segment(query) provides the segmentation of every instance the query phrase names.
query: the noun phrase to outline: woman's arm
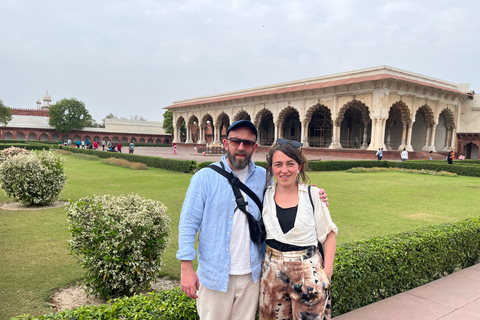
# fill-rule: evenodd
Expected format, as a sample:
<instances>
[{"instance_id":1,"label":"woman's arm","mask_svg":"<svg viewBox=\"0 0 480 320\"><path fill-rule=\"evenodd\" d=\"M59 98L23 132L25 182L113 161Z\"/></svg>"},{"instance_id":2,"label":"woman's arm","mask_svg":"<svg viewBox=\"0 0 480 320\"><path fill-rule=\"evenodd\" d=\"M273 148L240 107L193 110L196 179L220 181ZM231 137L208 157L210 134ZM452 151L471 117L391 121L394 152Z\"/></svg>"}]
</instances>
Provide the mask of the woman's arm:
<instances>
[{"instance_id":1,"label":"woman's arm","mask_svg":"<svg viewBox=\"0 0 480 320\"><path fill-rule=\"evenodd\" d=\"M330 281L333 273L333 267L335 255L336 247L336 241L335 234L332 230L327 236L325 242L323 243L324 255L324 269Z\"/></svg>"}]
</instances>

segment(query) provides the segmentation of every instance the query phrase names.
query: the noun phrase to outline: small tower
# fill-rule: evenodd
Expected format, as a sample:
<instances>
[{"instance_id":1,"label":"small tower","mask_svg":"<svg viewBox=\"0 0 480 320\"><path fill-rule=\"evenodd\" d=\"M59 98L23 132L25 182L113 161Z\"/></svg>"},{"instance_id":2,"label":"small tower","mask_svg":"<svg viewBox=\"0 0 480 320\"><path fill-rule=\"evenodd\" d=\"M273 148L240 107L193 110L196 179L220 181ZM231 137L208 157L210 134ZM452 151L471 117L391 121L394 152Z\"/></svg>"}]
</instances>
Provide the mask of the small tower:
<instances>
[{"instance_id":1,"label":"small tower","mask_svg":"<svg viewBox=\"0 0 480 320\"><path fill-rule=\"evenodd\" d=\"M41 102L39 98L38 98L36 102L37 108L37 110L40 110L41 108Z\"/></svg>"},{"instance_id":2,"label":"small tower","mask_svg":"<svg viewBox=\"0 0 480 320\"><path fill-rule=\"evenodd\" d=\"M49 95L47 90L46 93L43 98L43 105L42 109L48 109L50 107L51 101L51 97Z\"/></svg>"}]
</instances>

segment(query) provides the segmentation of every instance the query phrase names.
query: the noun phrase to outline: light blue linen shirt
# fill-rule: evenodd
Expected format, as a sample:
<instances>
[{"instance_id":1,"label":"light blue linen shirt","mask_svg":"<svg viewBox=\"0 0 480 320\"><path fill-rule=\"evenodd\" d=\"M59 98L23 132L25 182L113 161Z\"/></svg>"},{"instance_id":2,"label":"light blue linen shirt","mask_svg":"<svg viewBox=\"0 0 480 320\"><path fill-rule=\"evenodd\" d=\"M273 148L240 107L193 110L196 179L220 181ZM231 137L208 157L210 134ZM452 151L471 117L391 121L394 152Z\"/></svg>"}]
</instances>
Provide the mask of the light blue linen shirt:
<instances>
[{"instance_id":1,"label":"light blue linen shirt","mask_svg":"<svg viewBox=\"0 0 480 320\"><path fill-rule=\"evenodd\" d=\"M209 289L227 292L230 264L230 242L233 220L233 216L236 206L235 196L227 179L212 169L203 168L192 177L182 208L179 225L179 249L176 255L177 259L190 261L195 259L196 253L194 246L196 234L200 230L198 250L198 268L197 273L200 283ZM246 184L262 201L265 187L266 175L265 169L256 165L250 160ZM266 247L265 243L258 245L250 241L250 258L253 281L258 281L261 273L261 264ZM257 220L261 217L261 212L253 200L247 197L249 211ZM221 161L224 163L226 171L232 172L224 154Z\"/></svg>"}]
</instances>

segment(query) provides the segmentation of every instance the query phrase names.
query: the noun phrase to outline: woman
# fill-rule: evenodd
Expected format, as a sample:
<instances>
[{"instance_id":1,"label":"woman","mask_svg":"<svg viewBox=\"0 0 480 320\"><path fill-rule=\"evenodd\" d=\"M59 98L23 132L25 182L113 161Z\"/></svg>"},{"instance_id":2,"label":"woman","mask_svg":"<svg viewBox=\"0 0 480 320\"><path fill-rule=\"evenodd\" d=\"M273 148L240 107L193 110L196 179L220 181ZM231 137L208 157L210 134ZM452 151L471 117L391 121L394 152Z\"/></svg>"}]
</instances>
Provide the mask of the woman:
<instances>
[{"instance_id":1,"label":"woman","mask_svg":"<svg viewBox=\"0 0 480 320\"><path fill-rule=\"evenodd\" d=\"M330 279L332 275L336 244L337 227L332 221L326 205L316 196L320 190L305 183L310 181L306 173L307 162L300 149L301 143L280 138L277 145L271 149L267 157L267 182L272 181L272 175L276 183L268 185L264 198L263 218L267 233L267 248L262 268L260 299L260 319L331 319ZM323 244L325 262L317 248L318 241Z\"/></svg>"}]
</instances>

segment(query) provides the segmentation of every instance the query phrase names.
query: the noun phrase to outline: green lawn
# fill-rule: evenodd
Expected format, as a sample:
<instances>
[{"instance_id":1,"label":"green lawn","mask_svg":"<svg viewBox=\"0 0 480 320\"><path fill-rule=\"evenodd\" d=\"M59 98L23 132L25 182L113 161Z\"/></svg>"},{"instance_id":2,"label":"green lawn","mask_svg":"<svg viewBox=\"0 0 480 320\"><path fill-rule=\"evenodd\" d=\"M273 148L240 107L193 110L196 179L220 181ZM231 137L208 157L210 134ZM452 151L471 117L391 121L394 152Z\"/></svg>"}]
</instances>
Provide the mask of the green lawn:
<instances>
[{"instance_id":1,"label":"green lawn","mask_svg":"<svg viewBox=\"0 0 480 320\"><path fill-rule=\"evenodd\" d=\"M444 177L404 173L381 172L377 173L316 172L310 174L312 182L327 190L332 217L339 228L338 243L369 238L375 236L398 232L438 223L479 215L478 196L480 189L480 179L468 177ZM38 315L51 312L46 302L55 289L71 283L81 278L83 271L68 254L67 244L69 237L64 208L34 211L12 211L0 210L0 320L24 313ZM100 160L96 161L80 159L73 156L65 156L66 171L68 182L59 200L75 200L87 195L136 193L144 197L158 200L165 204L172 217L171 244L164 258L163 275L179 278L179 263L176 259L179 214L191 175L157 169L140 170L136 171L104 164ZM1 190L0 202L11 201Z\"/></svg>"}]
</instances>

